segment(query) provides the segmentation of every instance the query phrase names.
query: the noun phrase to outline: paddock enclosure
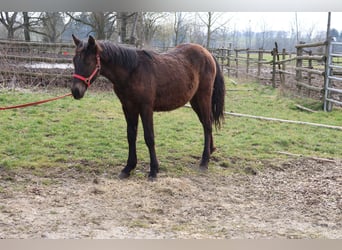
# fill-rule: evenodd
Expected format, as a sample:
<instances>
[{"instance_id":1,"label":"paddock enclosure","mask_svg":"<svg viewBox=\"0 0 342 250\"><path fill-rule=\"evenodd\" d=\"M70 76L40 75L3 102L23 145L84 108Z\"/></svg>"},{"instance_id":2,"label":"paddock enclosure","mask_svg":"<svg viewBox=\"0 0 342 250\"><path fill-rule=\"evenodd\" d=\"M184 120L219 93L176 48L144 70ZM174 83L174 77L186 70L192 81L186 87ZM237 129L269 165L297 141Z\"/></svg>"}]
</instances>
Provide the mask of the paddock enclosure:
<instances>
[{"instance_id":1,"label":"paddock enclosure","mask_svg":"<svg viewBox=\"0 0 342 250\"><path fill-rule=\"evenodd\" d=\"M311 43L300 43L291 51L279 48L276 42L273 50L245 48L223 48L209 49L218 60L225 75L233 79L254 79L264 84L268 84L280 88L285 92L293 95L314 98L322 101L325 111L331 111L334 105L338 107L342 106L342 44L332 38L326 41ZM72 66L71 62L74 51L74 43L49 43L12 41L0 40L0 61L1 65L0 76L0 85L5 86L12 86L16 84L35 86L47 86L51 85L64 86L72 73ZM112 88L106 79L101 77L97 81L97 86L103 88Z\"/></svg>"},{"instance_id":2,"label":"paddock enclosure","mask_svg":"<svg viewBox=\"0 0 342 250\"><path fill-rule=\"evenodd\" d=\"M138 134L137 145L139 160L135 173L127 180L116 179L127 157L125 122L118 98L108 91L113 85L101 77L89 90L86 97L81 102L68 98L40 106L0 112L0 238L101 239L143 238L148 239L342 239L342 213L342 165L340 143L342 136L340 130L231 116L227 115L221 130L214 132L218 151L213 153L209 166L209 173L196 171L202 146L202 130L196 116L190 109L184 108L164 114L155 114L156 144L160 162L161 171L156 182L149 182L146 178L149 159L143 140L143 133ZM303 55L282 51L278 47L278 53L268 51L223 49L212 51L218 58L226 78L226 111L287 119L292 119L341 126L342 117L339 104L327 99L339 100L339 81L339 57L331 55L329 82L324 81L325 66L322 62L326 44L316 51L319 55L310 55L303 48ZM0 106L52 97L66 90L73 73L71 62L74 45L68 44L47 45L44 49L44 44L0 41ZM294 106L300 102L303 95L312 97L318 107L311 113ZM324 99L332 103L330 112L323 112ZM283 98L280 92L290 90L295 99ZM330 91L329 96L324 96L324 87ZM259 83L248 84L257 78L259 73ZM46 67L56 62L60 67ZM318 91L303 86L317 87ZM239 70L236 78L236 62ZM226 58L229 53L231 62Z\"/></svg>"}]
</instances>

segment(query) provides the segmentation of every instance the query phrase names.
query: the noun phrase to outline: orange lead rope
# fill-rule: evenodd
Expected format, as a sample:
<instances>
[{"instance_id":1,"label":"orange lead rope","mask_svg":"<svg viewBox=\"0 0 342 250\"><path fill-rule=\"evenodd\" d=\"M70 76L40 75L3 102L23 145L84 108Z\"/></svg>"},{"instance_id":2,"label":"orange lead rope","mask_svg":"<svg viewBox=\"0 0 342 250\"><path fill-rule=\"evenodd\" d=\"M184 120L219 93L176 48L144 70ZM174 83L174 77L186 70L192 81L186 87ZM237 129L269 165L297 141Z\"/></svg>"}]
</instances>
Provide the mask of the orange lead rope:
<instances>
[{"instance_id":1,"label":"orange lead rope","mask_svg":"<svg viewBox=\"0 0 342 250\"><path fill-rule=\"evenodd\" d=\"M25 104L18 105L5 107L0 107L0 110L5 110L12 109L23 108L25 107L37 105L53 101L69 96L73 95L70 93L68 94L66 94L62 96L60 96L53 98L39 101L35 102L33 102Z\"/></svg>"},{"instance_id":2,"label":"orange lead rope","mask_svg":"<svg viewBox=\"0 0 342 250\"><path fill-rule=\"evenodd\" d=\"M85 83L88 88L89 88L91 84L91 80L100 72L101 66L100 57L99 53L97 53L96 58L96 64L95 68L92 73L88 78L85 77L74 73L73 76L75 78L79 79ZM30 106L38 105L44 103L56 100L72 95L71 93L61 96L49 99L36 102L29 103L25 104L18 105L5 107L0 107L0 110L4 110L13 109L22 108Z\"/></svg>"}]
</instances>

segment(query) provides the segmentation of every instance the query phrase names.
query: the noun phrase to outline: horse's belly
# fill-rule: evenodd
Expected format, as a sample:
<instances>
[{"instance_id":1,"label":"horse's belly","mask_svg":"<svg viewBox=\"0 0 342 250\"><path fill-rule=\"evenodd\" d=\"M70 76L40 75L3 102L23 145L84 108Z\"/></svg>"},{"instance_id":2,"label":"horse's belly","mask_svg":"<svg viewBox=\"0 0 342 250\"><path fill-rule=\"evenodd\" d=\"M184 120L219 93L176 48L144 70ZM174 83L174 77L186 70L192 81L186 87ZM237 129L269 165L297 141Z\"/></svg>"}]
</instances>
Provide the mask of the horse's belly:
<instances>
[{"instance_id":1,"label":"horse's belly","mask_svg":"<svg viewBox=\"0 0 342 250\"><path fill-rule=\"evenodd\" d=\"M165 88L157 90L156 97L154 104L154 110L157 111L168 111L176 109L183 106L190 100L191 100L195 93L197 89L197 85L192 83L191 83L180 86L175 86L167 88Z\"/></svg>"},{"instance_id":2,"label":"horse's belly","mask_svg":"<svg viewBox=\"0 0 342 250\"><path fill-rule=\"evenodd\" d=\"M160 103L154 106L154 111L169 111L174 110L183 106L187 103L186 101L181 103L180 102L174 103L170 103L166 104Z\"/></svg>"}]
</instances>

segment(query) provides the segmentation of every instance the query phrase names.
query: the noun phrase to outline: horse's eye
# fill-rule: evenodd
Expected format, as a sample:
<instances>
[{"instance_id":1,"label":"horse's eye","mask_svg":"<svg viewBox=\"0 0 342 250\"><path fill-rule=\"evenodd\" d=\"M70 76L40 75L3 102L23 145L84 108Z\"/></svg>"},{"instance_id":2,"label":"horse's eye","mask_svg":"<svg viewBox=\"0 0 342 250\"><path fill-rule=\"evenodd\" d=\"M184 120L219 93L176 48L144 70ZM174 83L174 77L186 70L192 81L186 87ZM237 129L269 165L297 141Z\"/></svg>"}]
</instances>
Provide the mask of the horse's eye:
<instances>
[{"instance_id":1,"label":"horse's eye","mask_svg":"<svg viewBox=\"0 0 342 250\"><path fill-rule=\"evenodd\" d=\"M75 57L76 58L74 59L78 61L82 59L82 53L76 53Z\"/></svg>"}]
</instances>

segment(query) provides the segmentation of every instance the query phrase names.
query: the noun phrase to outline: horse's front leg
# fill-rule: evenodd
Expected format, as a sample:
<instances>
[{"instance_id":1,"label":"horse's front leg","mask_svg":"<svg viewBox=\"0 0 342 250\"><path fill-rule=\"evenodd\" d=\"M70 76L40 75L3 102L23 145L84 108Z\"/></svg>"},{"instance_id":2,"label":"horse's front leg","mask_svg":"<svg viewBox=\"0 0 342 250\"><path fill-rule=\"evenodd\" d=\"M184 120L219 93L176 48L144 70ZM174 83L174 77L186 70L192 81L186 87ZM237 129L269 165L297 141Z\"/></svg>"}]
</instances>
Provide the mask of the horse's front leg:
<instances>
[{"instance_id":1,"label":"horse's front leg","mask_svg":"<svg viewBox=\"0 0 342 250\"><path fill-rule=\"evenodd\" d=\"M156 156L155 147L154 133L153 122L153 113L152 109L148 108L149 109L145 110L141 113L141 115L144 131L144 136L145 142L149 150L150 158L150 171L148 176L149 180L153 181L157 176L157 174L159 171L159 164Z\"/></svg>"},{"instance_id":2,"label":"horse's front leg","mask_svg":"<svg viewBox=\"0 0 342 250\"><path fill-rule=\"evenodd\" d=\"M128 109L123 108L124 111L127 124L127 138L129 146L129 151L128 156L127 163L125 167L121 172L119 176L120 179L128 178L130 176L130 172L135 168L137 164L136 145L137 132L138 124L138 117L139 117L138 113L133 112L126 110Z\"/></svg>"}]
</instances>

